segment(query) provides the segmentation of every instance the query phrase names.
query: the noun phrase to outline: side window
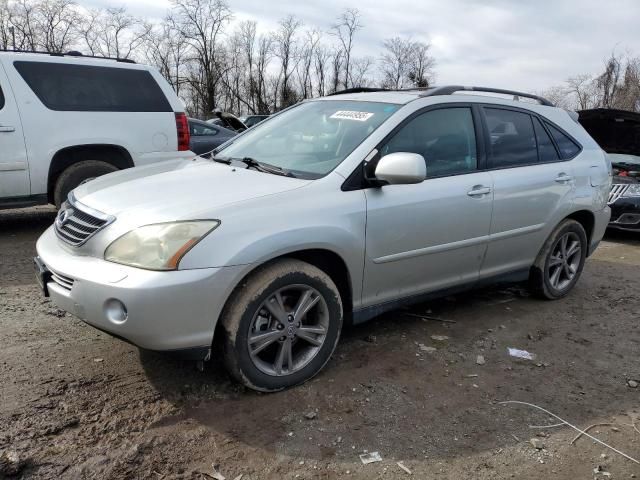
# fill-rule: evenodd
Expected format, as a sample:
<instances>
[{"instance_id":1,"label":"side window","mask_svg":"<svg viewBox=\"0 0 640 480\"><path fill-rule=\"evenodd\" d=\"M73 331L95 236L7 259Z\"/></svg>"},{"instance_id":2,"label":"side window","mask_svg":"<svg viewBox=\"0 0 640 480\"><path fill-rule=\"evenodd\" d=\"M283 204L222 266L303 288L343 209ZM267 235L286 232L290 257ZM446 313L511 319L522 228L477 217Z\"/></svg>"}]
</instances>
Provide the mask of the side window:
<instances>
[{"instance_id":1,"label":"side window","mask_svg":"<svg viewBox=\"0 0 640 480\"><path fill-rule=\"evenodd\" d=\"M14 66L18 72L44 105L51 110L62 111L138 112L172 112L171 107L163 92L151 74L145 70L117 66L111 67L35 61L15 61Z\"/></svg>"},{"instance_id":2,"label":"side window","mask_svg":"<svg viewBox=\"0 0 640 480\"><path fill-rule=\"evenodd\" d=\"M381 156L396 152L407 152L421 154L425 159L427 170L427 176L432 177L457 174L477 170L477 155L474 125L471 109L463 107L434 110L421 114L410 121L401 128L381 150Z\"/></svg>"},{"instance_id":3,"label":"side window","mask_svg":"<svg viewBox=\"0 0 640 480\"><path fill-rule=\"evenodd\" d=\"M0 110L4 107L5 103L5 98L2 89L1 85L0 88Z\"/></svg>"},{"instance_id":4,"label":"side window","mask_svg":"<svg viewBox=\"0 0 640 480\"><path fill-rule=\"evenodd\" d=\"M525 113L510 110L489 108L485 108L484 110L490 137L491 166L495 168L513 167L523 165L534 164L538 162L538 156L535 135L531 116Z\"/></svg>"},{"instance_id":5,"label":"side window","mask_svg":"<svg viewBox=\"0 0 640 480\"><path fill-rule=\"evenodd\" d=\"M534 125L538 148L539 158L540 162L552 162L560 160L558 153L551 139L540 121L534 117L533 119Z\"/></svg>"},{"instance_id":6,"label":"side window","mask_svg":"<svg viewBox=\"0 0 640 480\"><path fill-rule=\"evenodd\" d=\"M576 156L580 152L580 147L572 140L569 137L553 126L547 123L547 126L558 146L562 159L570 159Z\"/></svg>"},{"instance_id":7,"label":"side window","mask_svg":"<svg viewBox=\"0 0 640 480\"><path fill-rule=\"evenodd\" d=\"M217 129L204 125L200 123L190 122L190 130L191 130L190 134L194 136L212 136L216 135L219 131Z\"/></svg>"}]
</instances>

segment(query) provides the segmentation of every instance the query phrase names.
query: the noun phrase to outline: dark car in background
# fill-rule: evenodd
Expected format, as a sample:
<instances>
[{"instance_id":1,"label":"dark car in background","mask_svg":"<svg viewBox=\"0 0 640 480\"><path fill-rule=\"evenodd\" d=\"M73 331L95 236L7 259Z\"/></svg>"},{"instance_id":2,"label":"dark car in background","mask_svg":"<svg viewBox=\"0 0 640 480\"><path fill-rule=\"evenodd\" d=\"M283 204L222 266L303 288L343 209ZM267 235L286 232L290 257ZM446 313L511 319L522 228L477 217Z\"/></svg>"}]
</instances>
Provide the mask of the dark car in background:
<instances>
[{"instance_id":1,"label":"dark car in background","mask_svg":"<svg viewBox=\"0 0 640 480\"><path fill-rule=\"evenodd\" d=\"M611 209L611 220L609 224L610 228L626 230L640 231L640 114L621 110L598 108L600 109L584 110L579 112L579 121L587 131L608 155L612 165L613 182L608 202Z\"/></svg>"},{"instance_id":2,"label":"dark car in background","mask_svg":"<svg viewBox=\"0 0 640 480\"><path fill-rule=\"evenodd\" d=\"M269 117L269 115L248 115L246 116L240 117L240 120L249 128L254 127L252 126L256 125Z\"/></svg>"},{"instance_id":3,"label":"dark car in background","mask_svg":"<svg viewBox=\"0 0 640 480\"><path fill-rule=\"evenodd\" d=\"M210 152L238 134L221 126L190 118L188 120L190 132L190 150L198 155L202 155Z\"/></svg>"},{"instance_id":4,"label":"dark car in background","mask_svg":"<svg viewBox=\"0 0 640 480\"><path fill-rule=\"evenodd\" d=\"M215 117L207 120L207 124L208 123L221 126L229 130L239 133L247 130L248 126L237 117L231 113L217 110L213 112Z\"/></svg>"}]
</instances>

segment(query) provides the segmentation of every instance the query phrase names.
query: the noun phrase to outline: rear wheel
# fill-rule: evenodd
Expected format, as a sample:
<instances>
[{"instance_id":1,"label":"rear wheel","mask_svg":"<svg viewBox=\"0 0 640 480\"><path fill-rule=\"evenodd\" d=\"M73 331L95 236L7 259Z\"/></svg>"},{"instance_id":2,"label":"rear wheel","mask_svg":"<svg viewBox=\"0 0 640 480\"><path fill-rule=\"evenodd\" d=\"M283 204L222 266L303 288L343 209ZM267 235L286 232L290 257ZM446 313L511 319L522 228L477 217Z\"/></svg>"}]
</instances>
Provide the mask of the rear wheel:
<instances>
[{"instance_id":1,"label":"rear wheel","mask_svg":"<svg viewBox=\"0 0 640 480\"><path fill-rule=\"evenodd\" d=\"M106 162L95 160L86 160L74 164L66 168L59 176L55 184L54 191L54 202L57 208L60 208L61 204L66 200L69 193L79 185L102 175L113 172L119 169L111 164Z\"/></svg>"},{"instance_id":2,"label":"rear wheel","mask_svg":"<svg viewBox=\"0 0 640 480\"><path fill-rule=\"evenodd\" d=\"M261 268L249 276L231 297L221 319L225 331L224 348L224 358L227 369L234 379L253 389L261 391L277 391L309 380L320 371L330 358L338 341L342 325L342 306L338 289L328 275L314 266L298 260L284 259Z\"/></svg>"},{"instance_id":3,"label":"rear wheel","mask_svg":"<svg viewBox=\"0 0 640 480\"><path fill-rule=\"evenodd\" d=\"M566 295L575 286L582 272L588 246L586 232L580 223L574 220L569 219L564 221L552 232L539 254L534 265L531 270L530 283L532 290L541 297L548 299L557 299Z\"/></svg>"}]
</instances>

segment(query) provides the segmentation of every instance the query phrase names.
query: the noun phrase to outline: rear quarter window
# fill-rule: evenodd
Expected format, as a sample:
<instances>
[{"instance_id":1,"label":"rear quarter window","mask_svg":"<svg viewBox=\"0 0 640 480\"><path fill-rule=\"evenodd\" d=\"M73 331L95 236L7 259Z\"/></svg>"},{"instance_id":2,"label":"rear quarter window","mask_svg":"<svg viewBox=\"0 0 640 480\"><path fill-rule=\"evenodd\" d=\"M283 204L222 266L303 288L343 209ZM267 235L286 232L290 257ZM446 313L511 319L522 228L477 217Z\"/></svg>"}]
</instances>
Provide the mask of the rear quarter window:
<instances>
[{"instance_id":1,"label":"rear quarter window","mask_svg":"<svg viewBox=\"0 0 640 480\"><path fill-rule=\"evenodd\" d=\"M4 107L5 103L5 98L2 89L1 85L0 88L0 110Z\"/></svg>"},{"instance_id":2,"label":"rear quarter window","mask_svg":"<svg viewBox=\"0 0 640 480\"><path fill-rule=\"evenodd\" d=\"M172 112L171 107L163 92L151 74L145 70L141 70L88 65L75 65L60 63L15 61L13 65L31 89L47 108L58 111L144 112Z\"/></svg>"},{"instance_id":3,"label":"rear quarter window","mask_svg":"<svg viewBox=\"0 0 640 480\"><path fill-rule=\"evenodd\" d=\"M581 147L565 134L551 124L547 123L548 128L557 145L562 159L570 159L576 156L580 151Z\"/></svg>"}]
</instances>

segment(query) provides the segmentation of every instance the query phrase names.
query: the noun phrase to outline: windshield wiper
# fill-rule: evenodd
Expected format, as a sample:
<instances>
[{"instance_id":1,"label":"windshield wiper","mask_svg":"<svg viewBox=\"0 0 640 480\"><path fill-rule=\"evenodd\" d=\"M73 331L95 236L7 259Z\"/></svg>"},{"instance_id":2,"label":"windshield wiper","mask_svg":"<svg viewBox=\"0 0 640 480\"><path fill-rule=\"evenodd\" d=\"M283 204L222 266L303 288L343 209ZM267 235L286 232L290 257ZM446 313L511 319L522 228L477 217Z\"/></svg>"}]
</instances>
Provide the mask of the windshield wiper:
<instances>
[{"instance_id":1,"label":"windshield wiper","mask_svg":"<svg viewBox=\"0 0 640 480\"><path fill-rule=\"evenodd\" d=\"M221 163L228 165L232 164L231 163L231 160L226 158L217 157L213 155L210 155L210 159L216 162Z\"/></svg>"},{"instance_id":2,"label":"windshield wiper","mask_svg":"<svg viewBox=\"0 0 640 480\"><path fill-rule=\"evenodd\" d=\"M254 169L265 173L269 173L279 175L290 177L295 177L295 175L290 172L285 170L280 167L266 163L260 162L250 157L245 157L241 159L233 159L241 162L248 166L246 168L254 168Z\"/></svg>"}]
</instances>

